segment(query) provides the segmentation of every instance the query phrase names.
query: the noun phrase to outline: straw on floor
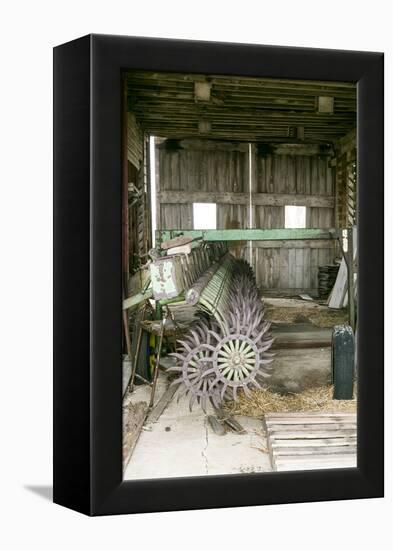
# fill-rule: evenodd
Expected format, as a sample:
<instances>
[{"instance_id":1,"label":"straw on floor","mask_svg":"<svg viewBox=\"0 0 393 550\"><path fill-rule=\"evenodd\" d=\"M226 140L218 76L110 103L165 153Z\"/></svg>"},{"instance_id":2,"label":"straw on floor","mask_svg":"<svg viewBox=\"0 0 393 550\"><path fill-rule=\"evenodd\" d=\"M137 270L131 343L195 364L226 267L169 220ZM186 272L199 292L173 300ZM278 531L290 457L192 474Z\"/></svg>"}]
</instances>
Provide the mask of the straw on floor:
<instances>
[{"instance_id":1,"label":"straw on floor","mask_svg":"<svg viewBox=\"0 0 393 550\"><path fill-rule=\"evenodd\" d=\"M247 397L243 392L238 398L238 402L232 401L226 403L225 407L231 414L254 417L262 417L265 413L274 412L296 412L311 411L334 412L344 411L347 412L356 412L356 399L350 400L333 400L333 386L321 386L323 387L312 388L296 394L279 394L272 391L267 388L260 389L252 391L252 397Z\"/></svg>"}]
</instances>

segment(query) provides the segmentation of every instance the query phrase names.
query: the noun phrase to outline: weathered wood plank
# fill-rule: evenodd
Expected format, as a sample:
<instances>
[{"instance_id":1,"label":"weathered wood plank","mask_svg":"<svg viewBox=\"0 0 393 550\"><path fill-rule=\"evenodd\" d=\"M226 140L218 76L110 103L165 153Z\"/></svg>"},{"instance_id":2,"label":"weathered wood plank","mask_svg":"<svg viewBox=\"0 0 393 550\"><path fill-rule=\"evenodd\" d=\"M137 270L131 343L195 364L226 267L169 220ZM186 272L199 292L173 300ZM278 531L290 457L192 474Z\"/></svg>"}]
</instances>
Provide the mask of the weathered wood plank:
<instances>
[{"instance_id":1,"label":"weathered wood plank","mask_svg":"<svg viewBox=\"0 0 393 550\"><path fill-rule=\"evenodd\" d=\"M297 425L295 432L293 426L287 425L282 426L266 425L271 434L275 439L284 439L287 433L289 434L287 439L294 439L294 433L298 434L298 439L304 439L308 438L312 439L311 437L307 437L307 434L313 435L315 439L321 438L321 433L326 433L328 438L338 437L337 433L342 433L342 438L357 436L356 428L356 424L348 424L346 428L343 428L342 425L335 424L327 425L319 425L319 428L316 426L308 424L303 425Z\"/></svg>"},{"instance_id":2,"label":"weathered wood plank","mask_svg":"<svg viewBox=\"0 0 393 550\"><path fill-rule=\"evenodd\" d=\"M149 423L153 423L157 422L160 417L173 398L178 388L178 384L174 386L170 385L159 400L148 416L147 421Z\"/></svg>"},{"instance_id":3,"label":"weathered wood plank","mask_svg":"<svg viewBox=\"0 0 393 550\"><path fill-rule=\"evenodd\" d=\"M294 457L295 456L306 456L313 455L311 456L326 455L356 455L356 441L355 444L350 445L332 446L322 446L294 447L289 447L273 444L272 448L276 458L286 456Z\"/></svg>"},{"instance_id":4,"label":"weathered wood plank","mask_svg":"<svg viewBox=\"0 0 393 550\"><path fill-rule=\"evenodd\" d=\"M310 286L305 284L304 283L303 271L304 263L304 249L296 249L295 252L295 264L291 266L290 264L290 269L293 269L295 273L295 287Z\"/></svg>"},{"instance_id":5,"label":"weathered wood plank","mask_svg":"<svg viewBox=\"0 0 393 550\"><path fill-rule=\"evenodd\" d=\"M317 429L321 429L320 423L324 426L324 429L329 429L330 426L337 426L338 428L356 425L356 416L347 416L343 417L337 416L333 413L329 416L321 417L317 416L309 417L306 416L302 417L287 418L283 417L272 420L266 420L266 426L273 426L285 430L289 426L294 426L297 430L301 426L308 426L313 430L317 425Z\"/></svg>"},{"instance_id":6,"label":"weathered wood plank","mask_svg":"<svg viewBox=\"0 0 393 550\"><path fill-rule=\"evenodd\" d=\"M308 447L312 448L318 446L331 446L335 447L346 446L353 446L356 441L356 435L351 437L333 438L325 438L301 439L299 438L283 439L276 437L272 443L272 446L276 448L284 447L287 448Z\"/></svg>"},{"instance_id":7,"label":"weathered wood plank","mask_svg":"<svg viewBox=\"0 0 393 550\"><path fill-rule=\"evenodd\" d=\"M341 454L336 456L334 455L329 456L329 455L311 457L299 457L295 460L292 456L290 460L286 457L276 459L275 468L276 471L312 470L323 469L348 468L356 467L357 461L356 456L349 455L347 456L342 456Z\"/></svg>"},{"instance_id":8,"label":"weathered wood plank","mask_svg":"<svg viewBox=\"0 0 393 550\"><path fill-rule=\"evenodd\" d=\"M218 419L222 422L223 422L234 431L241 434L247 433L243 427L234 417L229 414L225 412L220 408L215 408L215 412Z\"/></svg>"},{"instance_id":9,"label":"weathered wood plank","mask_svg":"<svg viewBox=\"0 0 393 550\"><path fill-rule=\"evenodd\" d=\"M226 430L222 422L219 421L216 416L212 415L208 415L207 420L212 429L216 435L222 436L226 434Z\"/></svg>"},{"instance_id":10,"label":"weathered wood plank","mask_svg":"<svg viewBox=\"0 0 393 550\"><path fill-rule=\"evenodd\" d=\"M332 417L332 416L345 418L352 417L355 422L356 418L356 414L351 412L345 412L345 411L334 413L329 412L311 411L305 412L290 412L291 417L297 418L304 417ZM277 418L287 418L289 413L281 412L271 412L268 416L269 420Z\"/></svg>"},{"instance_id":11,"label":"weathered wood plank","mask_svg":"<svg viewBox=\"0 0 393 550\"><path fill-rule=\"evenodd\" d=\"M277 341L276 339L271 348L275 350L279 349L281 350L284 349L299 349L316 348L318 349L323 348L330 347L331 344L329 340L320 340L311 339L307 340L291 340L287 341L283 340Z\"/></svg>"},{"instance_id":12,"label":"weathered wood plank","mask_svg":"<svg viewBox=\"0 0 393 550\"><path fill-rule=\"evenodd\" d=\"M298 413L273 413L265 415L264 422L267 435L267 441L271 463L275 471L345 467L356 467L357 438L356 433L356 415L352 413L336 413L300 412Z\"/></svg>"},{"instance_id":13,"label":"weathered wood plank","mask_svg":"<svg viewBox=\"0 0 393 550\"><path fill-rule=\"evenodd\" d=\"M322 425L319 430L315 429L311 430L307 429L282 431L281 429L270 428L270 432L272 436L275 436L276 440L282 441L285 440L294 440L299 439L303 440L308 439L313 440L323 438L345 439L357 437L357 431L355 428L345 429L325 429Z\"/></svg>"},{"instance_id":14,"label":"weathered wood plank","mask_svg":"<svg viewBox=\"0 0 393 550\"><path fill-rule=\"evenodd\" d=\"M146 416L148 408L146 402L139 402L134 404L130 403L127 407L127 410L123 414L123 468L125 469L128 464L140 435Z\"/></svg>"},{"instance_id":15,"label":"weathered wood plank","mask_svg":"<svg viewBox=\"0 0 393 550\"><path fill-rule=\"evenodd\" d=\"M174 204L207 203L234 204L249 205L250 198L248 193L230 192L183 191L167 190L158 192L158 197L161 204ZM304 195L285 193L254 193L252 196L252 204L259 206L282 206L289 205L326 208L334 209L334 196L320 196Z\"/></svg>"},{"instance_id":16,"label":"weathered wood plank","mask_svg":"<svg viewBox=\"0 0 393 550\"><path fill-rule=\"evenodd\" d=\"M296 263L296 250L294 249L290 249L289 252L288 256L289 276L289 287L291 288L295 288L297 287L296 282L296 271L295 267Z\"/></svg>"},{"instance_id":17,"label":"weathered wood plank","mask_svg":"<svg viewBox=\"0 0 393 550\"><path fill-rule=\"evenodd\" d=\"M344 258L342 258L337 276L332 292L328 305L329 308L338 309L342 307L344 299L347 286L347 268L346 263Z\"/></svg>"},{"instance_id":18,"label":"weathered wood plank","mask_svg":"<svg viewBox=\"0 0 393 550\"><path fill-rule=\"evenodd\" d=\"M223 141L212 140L202 139L197 139L183 139L179 141L179 144L182 149L194 151L196 150L201 151L221 151L230 152L235 151L239 152L248 153L248 145L247 143Z\"/></svg>"},{"instance_id":19,"label":"weathered wood plank","mask_svg":"<svg viewBox=\"0 0 393 550\"><path fill-rule=\"evenodd\" d=\"M322 348L331 346L332 336L332 331L329 329L319 329L321 330L305 331L300 331L298 332L294 331L288 332L282 331L274 333L275 339L273 346L276 349L295 348L297 347L302 348L311 347Z\"/></svg>"}]
</instances>

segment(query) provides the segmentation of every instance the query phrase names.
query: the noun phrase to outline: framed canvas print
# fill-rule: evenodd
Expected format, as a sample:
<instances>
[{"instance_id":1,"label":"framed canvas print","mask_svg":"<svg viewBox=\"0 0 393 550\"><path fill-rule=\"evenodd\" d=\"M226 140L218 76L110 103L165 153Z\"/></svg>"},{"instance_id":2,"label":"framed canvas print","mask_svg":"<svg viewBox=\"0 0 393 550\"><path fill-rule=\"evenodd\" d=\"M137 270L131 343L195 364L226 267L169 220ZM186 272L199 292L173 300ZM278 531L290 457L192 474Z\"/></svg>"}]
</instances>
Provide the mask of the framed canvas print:
<instances>
[{"instance_id":1,"label":"framed canvas print","mask_svg":"<svg viewBox=\"0 0 393 550\"><path fill-rule=\"evenodd\" d=\"M97 515L373 497L383 496L383 53L359 52L96 35L90 35L54 48L54 502L90 515Z\"/></svg>"}]
</instances>

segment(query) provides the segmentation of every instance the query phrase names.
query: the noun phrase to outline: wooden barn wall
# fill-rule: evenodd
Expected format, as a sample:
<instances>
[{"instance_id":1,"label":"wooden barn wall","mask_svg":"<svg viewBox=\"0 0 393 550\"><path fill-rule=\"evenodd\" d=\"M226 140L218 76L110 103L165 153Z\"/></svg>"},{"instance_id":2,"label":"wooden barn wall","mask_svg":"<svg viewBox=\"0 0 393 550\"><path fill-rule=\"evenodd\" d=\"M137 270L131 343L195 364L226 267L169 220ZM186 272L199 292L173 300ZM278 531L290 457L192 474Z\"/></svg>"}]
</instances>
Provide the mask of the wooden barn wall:
<instances>
[{"instance_id":1,"label":"wooden barn wall","mask_svg":"<svg viewBox=\"0 0 393 550\"><path fill-rule=\"evenodd\" d=\"M128 181L129 191L128 195L129 203L128 213L129 217L129 271L130 275L136 272L146 260L147 251L151 248L151 233L150 204L148 188L148 172L149 168L148 157L148 141L142 130L137 122L133 113L128 113L127 122L127 146L128 168Z\"/></svg>"},{"instance_id":2,"label":"wooden barn wall","mask_svg":"<svg viewBox=\"0 0 393 550\"><path fill-rule=\"evenodd\" d=\"M177 150L173 151L158 147L156 154L158 158L158 177L156 183L158 195L162 191L207 192L219 192L248 193L248 157L246 152L239 151L213 150ZM158 199L157 210L158 214L157 227L163 229L193 229L193 209L192 202L183 204L168 204ZM248 213L248 205L217 204L217 228L219 229L247 227Z\"/></svg>"},{"instance_id":3,"label":"wooden barn wall","mask_svg":"<svg viewBox=\"0 0 393 550\"><path fill-rule=\"evenodd\" d=\"M336 216L335 221L337 227L345 228L356 225L357 217L357 183L356 179L357 167L357 142L356 129L337 141L335 148L336 154L333 163L335 166L335 178L336 184L335 188Z\"/></svg>"},{"instance_id":4,"label":"wooden barn wall","mask_svg":"<svg viewBox=\"0 0 393 550\"><path fill-rule=\"evenodd\" d=\"M293 243L272 242L268 248L269 243L253 242L253 261L258 285L262 288L288 290L289 293L297 293L303 290L316 290L318 286L318 267L332 262L335 254L333 243L326 241L302 241ZM333 179L329 156L314 155L277 154L259 155L255 154L255 163L253 193L273 193L293 195L318 196L333 197ZM253 206L253 226L261 228L285 228L285 206ZM306 228L325 228L334 226L334 208L326 207L306 207Z\"/></svg>"},{"instance_id":5,"label":"wooden barn wall","mask_svg":"<svg viewBox=\"0 0 393 550\"><path fill-rule=\"evenodd\" d=\"M135 116L132 112L129 112L127 116L127 148L128 160L138 171L142 165L144 153L143 148L143 132L140 126L137 122Z\"/></svg>"},{"instance_id":6,"label":"wooden barn wall","mask_svg":"<svg viewBox=\"0 0 393 550\"><path fill-rule=\"evenodd\" d=\"M231 150L197 150L187 149L169 150L162 145L156 149L157 198L157 227L163 229L193 229L193 217L192 202L205 202L195 200L196 196L206 193L249 193L249 157L247 148ZM252 182L253 192L273 196L299 197L319 197L330 199L329 207L319 207L307 206L306 225L310 228L334 227L334 195L332 170L329 155L277 154L257 155L254 149ZM318 284L318 266L331 263L335 256L334 243L329 241L309 241L291 242L272 241L268 242L253 242L251 258L258 284L261 288L297 294L302 291L316 291ZM234 204L217 203L217 228L247 228L250 220L249 205L236 203L237 199L233 197ZM285 228L284 216L285 208L281 199L281 206L252 205L252 226L259 228ZM177 191L193 193L188 203L183 195L181 201L168 203L163 195L164 191ZM238 248L246 259L250 259L250 246L245 242Z\"/></svg>"}]
</instances>

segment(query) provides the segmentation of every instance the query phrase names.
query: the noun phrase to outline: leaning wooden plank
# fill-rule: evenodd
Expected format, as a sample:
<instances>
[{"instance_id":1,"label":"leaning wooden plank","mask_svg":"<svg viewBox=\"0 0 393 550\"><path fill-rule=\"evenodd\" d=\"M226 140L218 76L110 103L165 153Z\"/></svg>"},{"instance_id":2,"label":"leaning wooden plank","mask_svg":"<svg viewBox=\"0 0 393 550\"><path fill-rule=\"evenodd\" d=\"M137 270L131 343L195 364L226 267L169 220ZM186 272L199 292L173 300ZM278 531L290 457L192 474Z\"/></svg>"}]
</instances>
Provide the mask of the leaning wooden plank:
<instances>
[{"instance_id":1,"label":"leaning wooden plank","mask_svg":"<svg viewBox=\"0 0 393 550\"><path fill-rule=\"evenodd\" d=\"M345 297L347 293L348 281L347 267L344 257L342 259L330 300L329 299L328 306L330 308L334 308L339 309L346 305L345 302ZM355 225L352 229L353 251L353 259L356 263L357 257L357 229Z\"/></svg>"},{"instance_id":2,"label":"leaning wooden plank","mask_svg":"<svg viewBox=\"0 0 393 550\"><path fill-rule=\"evenodd\" d=\"M130 460L133 451L139 438L147 413L148 408L146 402L138 402L137 404L129 403L126 409L123 413L123 469L126 468Z\"/></svg>"},{"instance_id":3,"label":"leaning wooden plank","mask_svg":"<svg viewBox=\"0 0 393 550\"><path fill-rule=\"evenodd\" d=\"M178 385L172 386L171 384L164 393L150 413L147 419L147 423L153 423L157 422L160 417L172 399L178 389Z\"/></svg>"},{"instance_id":4,"label":"leaning wooden plank","mask_svg":"<svg viewBox=\"0 0 393 550\"><path fill-rule=\"evenodd\" d=\"M347 286L347 268L346 263L344 258L342 258L337 276L328 305L329 308L340 309L342 306Z\"/></svg>"}]
</instances>

